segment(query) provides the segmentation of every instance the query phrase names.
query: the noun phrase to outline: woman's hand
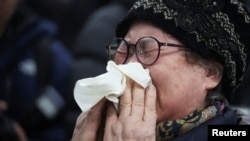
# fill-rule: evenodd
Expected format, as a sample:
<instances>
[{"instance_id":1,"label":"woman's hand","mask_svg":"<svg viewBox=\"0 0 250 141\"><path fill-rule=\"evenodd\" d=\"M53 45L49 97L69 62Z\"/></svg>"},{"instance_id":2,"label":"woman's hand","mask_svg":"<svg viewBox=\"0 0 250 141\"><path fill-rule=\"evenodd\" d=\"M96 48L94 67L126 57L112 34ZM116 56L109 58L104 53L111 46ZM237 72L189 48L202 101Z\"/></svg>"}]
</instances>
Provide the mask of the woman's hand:
<instances>
[{"instance_id":1,"label":"woman's hand","mask_svg":"<svg viewBox=\"0 0 250 141\"><path fill-rule=\"evenodd\" d=\"M96 141L100 136L98 133L98 132L100 128L103 115L104 111L106 100L105 98L102 100L92 108L89 112L85 113L81 113L79 117L77 119L75 127L72 138L72 141Z\"/></svg>"},{"instance_id":2,"label":"woman's hand","mask_svg":"<svg viewBox=\"0 0 250 141\"><path fill-rule=\"evenodd\" d=\"M131 82L131 80L128 80L125 92L120 98L119 111L119 115L113 105L111 104L108 105L106 120L105 132L104 137L104 141L125 141L123 140L130 141L155 141L155 130L157 117L156 112L156 91L155 86L151 85L145 90L140 86L134 82Z\"/></svg>"}]
</instances>

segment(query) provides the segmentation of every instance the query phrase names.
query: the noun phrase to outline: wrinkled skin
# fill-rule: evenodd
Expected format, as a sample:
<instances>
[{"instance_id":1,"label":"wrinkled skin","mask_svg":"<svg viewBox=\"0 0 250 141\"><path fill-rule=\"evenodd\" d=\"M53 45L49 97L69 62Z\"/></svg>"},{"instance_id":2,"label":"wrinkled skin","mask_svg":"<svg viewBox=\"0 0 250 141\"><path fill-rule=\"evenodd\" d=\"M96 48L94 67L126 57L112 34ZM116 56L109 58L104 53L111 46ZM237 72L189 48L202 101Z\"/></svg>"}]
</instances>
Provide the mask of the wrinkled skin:
<instances>
[{"instance_id":1,"label":"wrinkled skin","mask_svg":"<svg viewBox=\"0 0 250 141\"><path fill-rule=\"evenodd\" d=\"M92 108L92 110L87 113L83 113L78 117L75 129L73 135L72 141L85 141L83 140L93 141L97 140L98 135L96 136L99 128L102 115L102 111L105 106L103 105L107 104L106 122L105 129L104 138L99 140L109 141L130 140L136 140L153 141L155 138L155 129L157 116L156 113L156 91L154 86L150 85L146 90L137 84L128 79L127 83L126 90L122 96L120 97L119 114L115 108L112 103L106 103L106 100L104 99ZM132 93L134 93L133 98ZM135 125L137 126L130 126Z\"/></svg>"},{"instance_id":2,"label":"wrinkled skin","mask_svg":"<svg viewBox=\"0 0 250 141\"><path fill-rule=\"evenodd\" d=\"M207 91L217 86L221 79L221 75L207 68L201 66L197 64L193 64L187 61L185 57L183 48L171 47L161 47L160 56L156 63L152 65L143 67L150 71L150 75L152 79L153 84L146 89L144 89L131 80L127 80L125 93L120 97L119 110L119 115L111 103L107 105L107 109L103 108L107 104L104 100L94 107L90 113L82 113L79 117L76 124L76 129L73 135L72 141L82 141L86 140L91 141L95 141L100 135L98 130L102 129L101 122L102 117L101 113L107 112L106 115L104 135L100 140L109 141L155 141L155 128L157 123L166 120L172 120L181 118L191 113L198 108L203 107ZM170 35L162 31L162 30L147 23L139 22L135 22L130 28L124 39L130 43L135 44L139 38L146 36L151 36L156 38L161 42L166 42L178 44L182 44L179 41ZM125 63L134 62L139 62L135 54Z\"/></svg>"}]
</instances>

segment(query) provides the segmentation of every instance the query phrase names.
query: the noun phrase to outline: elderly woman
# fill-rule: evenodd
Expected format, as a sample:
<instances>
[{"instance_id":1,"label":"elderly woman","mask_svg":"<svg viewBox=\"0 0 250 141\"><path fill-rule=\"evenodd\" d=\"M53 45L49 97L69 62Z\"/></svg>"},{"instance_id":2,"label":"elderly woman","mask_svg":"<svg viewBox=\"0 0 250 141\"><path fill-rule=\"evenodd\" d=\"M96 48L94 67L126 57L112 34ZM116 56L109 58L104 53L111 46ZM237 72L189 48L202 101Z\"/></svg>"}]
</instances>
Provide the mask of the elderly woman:
<instances>
[{"instance_id":1,"label":"elderly woman","mask_svg":"<svg viewBox=\"0 0 250 141\"><path fill-rule=\"evenodd\" d=\"M248 52L247 50L250 45L250 19L249 14L244 8L243 4L235 0L206 0L202 1L188 0L140 0L135 3L126 16L118 25L116 31L116 37L112 40L107 48L110 56L117 64L127 64L131 62L139 62L145 68L149 70L152 80L152 84L145 89L141 87L129 78L126 83L126 88L119 100L119 114L112 104L108 104L106 110L105 106L108 102L104 99L92 108L90 112L81 114L78 118L72 139L74 141L86 140L90 141L99 140L111 141L118 140L134 140L138 141L153 140L161 141L170 140L198 140L200 141L207 140L207 126L211 124L249 124L249 117L234 109L229 104L235 95L235 91L241 83L248 64Z\"/></svg>"}]
</instances>

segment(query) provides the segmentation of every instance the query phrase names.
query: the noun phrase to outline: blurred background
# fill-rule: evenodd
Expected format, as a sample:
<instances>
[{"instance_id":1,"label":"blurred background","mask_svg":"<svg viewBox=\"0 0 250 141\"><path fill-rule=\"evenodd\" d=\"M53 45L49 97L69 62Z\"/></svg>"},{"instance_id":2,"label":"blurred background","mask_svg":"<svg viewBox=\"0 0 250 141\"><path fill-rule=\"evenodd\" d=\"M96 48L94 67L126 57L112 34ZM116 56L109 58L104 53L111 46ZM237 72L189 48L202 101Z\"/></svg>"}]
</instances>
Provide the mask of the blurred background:
<instances>
[{"instance_id":1,"label":"blurred background","mask_svg":"<svg viewBox=\"0 0 250 141\"><path fill-rule=\"evenodd\" d=\"M69 141L72 135L76 119L81 112L73 97L73 91L75 83L77 80L98 75L102 73L106 72L106 64L108 59L105 50L105 46L111 39L114 35L115 26L126 13L132 4L133 0L93 0L89 1L85 0L0 0L0 141Z\"/></svg>"}]
</instances>

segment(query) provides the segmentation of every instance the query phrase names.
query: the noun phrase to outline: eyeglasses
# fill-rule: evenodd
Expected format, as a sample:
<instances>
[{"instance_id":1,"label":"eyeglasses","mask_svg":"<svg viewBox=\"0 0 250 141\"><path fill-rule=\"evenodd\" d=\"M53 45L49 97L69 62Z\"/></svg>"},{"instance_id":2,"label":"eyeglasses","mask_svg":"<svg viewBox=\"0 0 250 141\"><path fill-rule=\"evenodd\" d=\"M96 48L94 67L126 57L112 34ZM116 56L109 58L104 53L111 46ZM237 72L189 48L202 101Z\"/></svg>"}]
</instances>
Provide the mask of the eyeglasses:
<instances>
[{"instance_id":1,"label":"eyeglasses","mask_svg":"<svg viewBox=\"0 0 250 141\"><path fill-rule=\"evenodd\" d=\"M125 40L122 38L114 38L106 47L106 49L110 59L114 61L118 64L125 64L129 57L130 57L135 53L138 60L141 64L147 65L151 65L155 63L158 60L160 52L160 48L163 46L176 47L185 47L185 46L177 44L171 43L166 43L158 41L156 38L148 36L147 36L139 39L136 43L137 44L130 44Z\"/></svg>"}]
</instances>

